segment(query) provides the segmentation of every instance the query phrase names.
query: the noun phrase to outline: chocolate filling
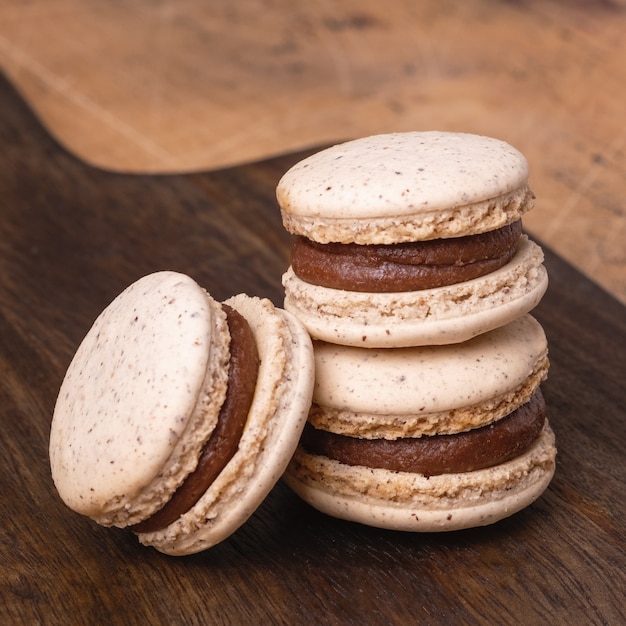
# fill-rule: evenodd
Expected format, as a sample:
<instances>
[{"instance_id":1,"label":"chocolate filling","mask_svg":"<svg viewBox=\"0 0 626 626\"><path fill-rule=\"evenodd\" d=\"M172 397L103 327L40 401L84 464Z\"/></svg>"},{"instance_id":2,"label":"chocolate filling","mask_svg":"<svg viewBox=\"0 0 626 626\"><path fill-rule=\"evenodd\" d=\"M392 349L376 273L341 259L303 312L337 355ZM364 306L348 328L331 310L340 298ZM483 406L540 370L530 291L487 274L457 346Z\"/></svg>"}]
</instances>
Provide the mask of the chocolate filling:
<instances>
[{"instance_id":1,"label":"chocolate filling","mask_svg":"<svg viewBox=\"0 0 626 626\"><path fill-rule=\"evenodd\" d=\"M243 316L227 305L222 305L227 315L227 321L231 337L228 385L225 400L220 411L217 424L201 453L196 469L189 475L167 503L158 511L149 518L131 527L135 533L152 532L166 527L192 508L223 469L236 452L242 435L254 394L258 372L259 360L255 338L247 322Z\"/></svg>"},{"instance_id":2,"label":"chocolate filling","mask_svg":"<svg viewBox=\"0 0 626 626\"><path fill-rule=\"evenodd\" d=\"M494 231L462 237L385 245L371 245L331 243L321 244L299 236L295 241L291 253L291 263L294 273L305 282L325 287L352 291L378 293L383 292L402 292L433 288L471 280L495 271L510 261L514 254L522 231L521 219Z\"/></svg>"},{"instance_id":3,"label":"chocolate filling","mask_svg":"<svg viewBox=\"0 0 626 626\"><path fill-rule=\"evenodd\" d=\"M538 437L545 423L545 403L539 387L527 402L507 416L489 425L462 433L390 440L377 439L373 440L360 439L315 429L311 424L307 423L301 442L303 447L311 453L325 456L346 464L422 474L426 476L473 471L498 465L523 454Z\"/></svg>"}]
</instances>

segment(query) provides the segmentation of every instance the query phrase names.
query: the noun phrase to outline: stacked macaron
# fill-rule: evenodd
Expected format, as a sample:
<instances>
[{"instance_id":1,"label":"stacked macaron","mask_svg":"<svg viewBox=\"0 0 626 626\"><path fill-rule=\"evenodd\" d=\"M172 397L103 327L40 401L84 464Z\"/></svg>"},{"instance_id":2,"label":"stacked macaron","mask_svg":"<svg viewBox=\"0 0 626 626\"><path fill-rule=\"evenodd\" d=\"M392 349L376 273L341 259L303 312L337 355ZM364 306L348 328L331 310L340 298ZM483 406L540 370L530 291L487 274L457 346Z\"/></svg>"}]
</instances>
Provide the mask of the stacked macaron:
<instances>
[{"instance_id":1,"label":"stacked macaron","mask_svg":"<svg viewBox=\"0 0 626 626\"><path fill-rule=\"evenodd\" d=\"M548 369L547 342L541 326L529 315L548 287L541 249L522 232L521 216L534 205L525 158L503 141L474 135L436 132L416 132L373 136L331 147L298 163L283 176L276 189L285 228L296 236L289 268L283 278L286 310L296 315L314 339L316 376L312 408L299 446L286 474L287 483L305 500L325 513L375 526L418 531L451 530L491 523L518 511L541 495L553 476L556 451L540 388Z\"/></svg>"}]
</instances>

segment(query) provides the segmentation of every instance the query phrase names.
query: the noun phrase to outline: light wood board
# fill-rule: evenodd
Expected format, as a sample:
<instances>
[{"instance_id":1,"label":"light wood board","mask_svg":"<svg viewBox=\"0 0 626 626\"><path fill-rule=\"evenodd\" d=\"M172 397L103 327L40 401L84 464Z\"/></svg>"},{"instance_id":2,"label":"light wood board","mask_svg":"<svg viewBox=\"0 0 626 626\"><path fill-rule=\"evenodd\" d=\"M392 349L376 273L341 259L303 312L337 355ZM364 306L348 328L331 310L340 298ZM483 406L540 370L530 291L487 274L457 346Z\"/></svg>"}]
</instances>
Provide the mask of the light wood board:
<instances>
[{"instance_id":1,"label":"light wood board","mask_svg":"<svg viewBox=\"0 0 626 626\"><path fill-rule=\"evenodd\" d=\"M64 0L1 0L0 5L0 65L30 103L51 133L76 156L101 168L129 172L173 172L214 169L371 133L415 129L440 129L482 133L507 140L526 154L531 166L531 184L537 196L536 208L524 220L529 231L626 303L626 157L626 3L608 0L561 3L526 0L522 2L407 0L293 3L288 0L199 1L129 0L123 2Z\"/></svg>"}]
</instances>

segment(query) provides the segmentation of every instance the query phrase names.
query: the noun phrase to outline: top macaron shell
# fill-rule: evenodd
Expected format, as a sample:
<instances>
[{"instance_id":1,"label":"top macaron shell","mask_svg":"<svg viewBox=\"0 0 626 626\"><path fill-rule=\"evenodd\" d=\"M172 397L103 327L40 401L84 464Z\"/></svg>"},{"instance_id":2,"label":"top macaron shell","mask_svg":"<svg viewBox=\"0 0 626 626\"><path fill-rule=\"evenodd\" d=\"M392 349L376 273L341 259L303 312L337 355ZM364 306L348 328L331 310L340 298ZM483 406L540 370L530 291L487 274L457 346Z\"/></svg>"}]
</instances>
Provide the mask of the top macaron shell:
<instances>
[{"instance_id":1,"label":"top macaron shell","mask_svg":"<svg viewBox=\"0 0 626 626\"><path fill-rule=\"evenodd\" d=\"M529 315L524 315L505 326L480 335L462 344L391 349L366 349L321 342L316 342L316 380L313 401L323 406L363 413L411 415L417 412L430 413L453 410L482 403L516 388L524 382L547 352L547 343L544 331L538 322Z\"/></svg>"},{"instance_id":2,"label":"top macaron shell","mask_svg":"<svg viewBox=\"0 0 626 626\"><path fill-rule=\"evenodd\" d=\"M277 198L282 210L284 224L289 231L322 243L331 241L364 243L386 243L472 234L494 229L513 221L532 206L533 197L527 186L528 166L525 157L506 142L473 134L431 131L382 134L343 143L317 153L299 162L284 174L277 187ZM461 208L473 207L468 213Z\"/></svg>"},{"instance_id":3,"label":"top macaron shell","mask_svg":"<svg viewBox=\"0 0 626 626\"><path fill-rule=\"evenodd\" d=\"M221 307L189 277L173 272L159 272L142 278L122 292L98 317L74 356L61 387L53 416L50 439L50 459L53 480L62 498L69 507L106 525L129 525L147 517L164 503L196 462L199 451L215 426L219 410L226 392L229 336ZM211 403L203 401L206 393L211 395Z\"/></svg>"},{"instance_id":4,"label":"top macaron shell","mask_svg":"<svg viewBox=\"0 0 626 626\"><path fill-rule=\"evenodd\" d=\"M487 425L511 413L528 400L546 376L549 365L546 336L540 324L529 315L525 315L508 324L460 344L389 349L361 348L321 342L315 342L316 375L312 409L308 421L319 429L342 435L367 439L393 439L457 433Z\"/></svg>"}]
</instances>

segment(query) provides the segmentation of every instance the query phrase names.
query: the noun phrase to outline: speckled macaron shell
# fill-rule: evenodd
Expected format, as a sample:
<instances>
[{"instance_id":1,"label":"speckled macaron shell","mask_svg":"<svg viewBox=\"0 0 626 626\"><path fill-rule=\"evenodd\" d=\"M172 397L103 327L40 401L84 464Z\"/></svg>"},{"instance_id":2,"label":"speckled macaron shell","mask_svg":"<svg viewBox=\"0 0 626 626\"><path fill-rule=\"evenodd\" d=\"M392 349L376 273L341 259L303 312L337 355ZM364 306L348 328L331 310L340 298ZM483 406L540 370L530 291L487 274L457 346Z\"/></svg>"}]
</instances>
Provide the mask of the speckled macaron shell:
<instances>
[{"instance_id":1,"label":"speckled macaron shell","mask_svg":"<svg viewBox=\"0 0 626 626\"><path fill-rule=\"evenodd\" d=\"M534 197L527 184L528 166L523 155L504 141L472 134L430 131L374 135L337 145L306 158L287 171L278 183L276 193L285 228L290 232L323 243L332 242L371 244L386 244L474 234L495 229L517 220L533 206Z\"/></svg>"},{"instance_id":2,"label":"speckled macaron shell","mask_svg":"<svg viewBox=\"0 0 626 626\"><path fill-rule=\"evenodd\" d=\"M365 349L318 342L314 346L316 368L313 401L319 409L311 414L310 421L317 427L335 433L364 438L384 438L391 439L460 432L486 425L510 413L526 401L546 376L548 371L547 340L541 325L530 315L525 315L504 326L460 344L393 349Z\"/></svg>"},{"instance_id":3,"label":"speckled macaron shell","mask_svg":"<svg viewBox=\"0 0 626 626\"><path fill-rule=\"evenodd\" d=\"M105 525L127 526L143 520L161 507L196 464L199 452L214 428L226 392L229 337L225 315L220 306L189 277L175 272L158 272L139 279L120 294L98 317L76 352L60 388L51 426L49 450L52 476L60 495L69 507Z\"/></svg>"},{"instance_id":4,"label":"speckled macaron shell","mask_svg":"<svg viewBox=\"0 0 626 626\"><path fill-rule=\"evenodd\" d=\"M547 422L538 439L526 453L501 465L476 471L427 477L423 475L346 465L325 457L310 454L299 447L285 474L285 482L305 501L323 513L339 518L371 526L395 530L418 532L452 531L491 524L514 514L533 503L547 488L554 474L556 453L553 433Z\"/></svg>"},{"instance_id":5,"label":"speckled macaron shell","mask_svg":"<svg viewBox=\"0 0 626 626\"><path fill-rule=\"evenodd\" d=\"M496 271L473 280L442 287L409 292L385 293L366 293L332 289L304 282L289 268L282 278L285 291L284 308L298 317L313 337L332 343L362 347L378 347L383 348L458 343L503 325L532 310L538 303L547 289L548 281L541 248L523 234L515 255L510 262Z\"/></svg>"},{"instance_id":6,"label":"speckled macaron shell","mask_svg":"<svg viewBox=\"0 0 626 626\"><path fill-rule=\"evenodd\" d=\"M246 318L257 340L260 362L257 386L247 422L236 454L193 508L165 529L156 532L138 534L140 541L170 555L185 555L207 549L226 538L242 525L258 507L284 472L297 446L310 407L314 376L314 356L310 338L303 327L294 317L265 300L240 295L225 301Z\"/></svg>"}]
</instances>

